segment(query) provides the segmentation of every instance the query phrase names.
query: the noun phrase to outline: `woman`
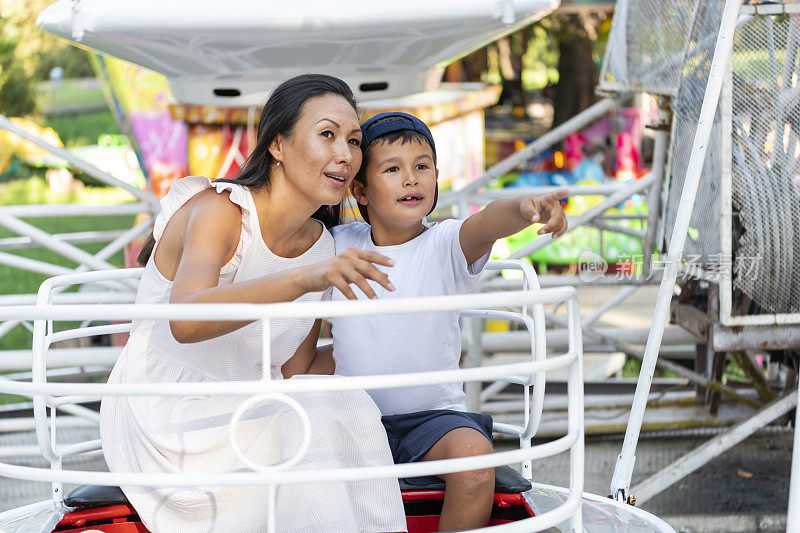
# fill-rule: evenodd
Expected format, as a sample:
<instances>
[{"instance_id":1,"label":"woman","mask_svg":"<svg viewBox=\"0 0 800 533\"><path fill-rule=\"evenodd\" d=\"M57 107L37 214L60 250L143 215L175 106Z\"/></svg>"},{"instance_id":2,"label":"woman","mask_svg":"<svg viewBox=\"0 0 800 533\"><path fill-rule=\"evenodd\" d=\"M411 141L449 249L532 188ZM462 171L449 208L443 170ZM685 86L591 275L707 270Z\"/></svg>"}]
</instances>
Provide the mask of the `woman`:
<instances>
[{"instance_id":1,"label":"woman","mask_svg":"<svg viewBox=\"0 0 800 533\"><path fill-rule=\"evenodd\" d=\"M303 75L284 82L270 96L260 118L256 147L236 179L211 181L198 175L175 182L163 202L153 233L139 260L146 265L137 295L137 303L183 303L319 301L326 289L354 283L363 287L369 277L390 289L389 279L372 264L391 264L380 254L352 250L335 257L333 240L326 228L338 223L339 206L361 162L359 124L353 94L343 81L324 75ZM134 321L130 339L112 372L108 382L194 382L256 380L267 370L275 380L315 371L331 370L330 354L315 352L321 321L288 319L270 321L272 368L262 370L261 327L259 322ZM101 433L104 453L111 472L230 472L245 469L231 451L227 422L244 397L231 395L186 397L105 397L101 406ZM397 481L391 479L362 482L291 485L279 487L275 518L279 531L396 531L406 529ZM125 486L121 487L148 528L153 532L265 531L267 519L267 487L158 488ZM296 470L392 464L378 410L365 392L294 394L311 418L311 446ZM251 408L237 428L238 444L250 460L267 466L292 457L303 434L296 414L278 401Z\"/></svg>"}]
</instances>

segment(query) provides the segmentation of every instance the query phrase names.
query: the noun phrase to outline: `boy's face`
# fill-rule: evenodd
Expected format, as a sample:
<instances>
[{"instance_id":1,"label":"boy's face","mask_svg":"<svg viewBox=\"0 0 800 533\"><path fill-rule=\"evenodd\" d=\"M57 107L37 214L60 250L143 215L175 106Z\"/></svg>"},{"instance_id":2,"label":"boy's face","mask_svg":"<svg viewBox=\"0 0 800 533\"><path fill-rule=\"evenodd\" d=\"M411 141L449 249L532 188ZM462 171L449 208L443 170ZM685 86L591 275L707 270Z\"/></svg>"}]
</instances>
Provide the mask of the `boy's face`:
<instances>
[{"instance_id":1,"label":"boy's face","mask_svg":"<svg viewBox=\"0 0 800 533\"><path fill-rule=\"evenodd\" d=\"M435 167L432 149L427 142L411 141L404 144L399 141L389 143L378 140L371 148L365 170L366 185L354 180L352 189L353 195L360 204L367 206L371 225L379 224L388 229L402 229L419 224L432 208L434 200L436 183L438 172Z\"/></svg>"}]
</instances>

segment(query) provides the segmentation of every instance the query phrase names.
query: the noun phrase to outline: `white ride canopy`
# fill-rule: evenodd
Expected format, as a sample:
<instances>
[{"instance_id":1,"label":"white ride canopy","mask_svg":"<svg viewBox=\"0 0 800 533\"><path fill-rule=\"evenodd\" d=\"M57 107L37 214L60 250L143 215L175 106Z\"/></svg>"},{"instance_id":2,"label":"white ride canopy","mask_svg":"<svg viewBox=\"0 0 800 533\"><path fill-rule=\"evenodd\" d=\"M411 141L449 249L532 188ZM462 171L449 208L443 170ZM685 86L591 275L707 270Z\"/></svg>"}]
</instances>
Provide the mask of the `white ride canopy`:
<instances>
[{"instance_id":1,"label":"white ride canopy","mask_svg":"<svg viewBox=\"0 0 800 533\"><path fill-rule=\"evenodd\" d=\"M444 64L543 17L559 6L559 0L477 0L341 1L301 0L279 4L250 0L232 0L221 4L207 0L142 1L119 0L60 0L44 10L36 21L42 29L86 47L124 59L167 75L174 97L183 103L241 106L259 105L279 82L305 72L333 74L349 83L359 100L402 96L437 87Z\"/></svg>"}]
</instances>

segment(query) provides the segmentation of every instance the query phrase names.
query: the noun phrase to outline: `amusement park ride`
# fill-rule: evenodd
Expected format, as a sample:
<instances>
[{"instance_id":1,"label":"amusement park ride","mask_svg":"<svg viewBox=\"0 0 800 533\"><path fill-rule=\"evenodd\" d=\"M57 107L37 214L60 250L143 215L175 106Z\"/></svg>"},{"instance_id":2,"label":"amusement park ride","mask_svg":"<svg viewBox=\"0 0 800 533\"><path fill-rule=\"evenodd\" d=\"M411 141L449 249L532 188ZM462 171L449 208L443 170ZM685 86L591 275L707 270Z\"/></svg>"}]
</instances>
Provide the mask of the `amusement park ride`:
<instances>
[{"instance_id":1,"label":"amusement park ride","mask_svg":"<svg viewBox=\"0 0 800 533\"><path fill-rule=\"evenodd\" d=\"M639 93L655 94L659 104L652 172L629 183L570 187L570 195L603 195L605 199L569 221L571 230L584 224L641 238L643 250L661 254L660 291L646 347L635 344L627 333L593 326L601 314L622 302L658 270L646 253L642 275L618 282L627 286L588 317L580 317L575 287L540 288L544 285L579 285L579 276L538 277L525 258L547 243L536 239L503 261L491 262L481 288L471 295L404 300L309 304L131 306L140 269L113 269L106 259L151 229L147 220L120 234L95 256L82 251L66 237L49 235L19 217L158 212L158 199L88 165L68 152L48 145L0 116L0 124L104 182L128 189L139 201L121 206L0 207L1 225L80 264L75 272L0 251L1 263L56 276L43 283L37 295L0 296L0 336L19 324L32 324L33 345L28 374L0 380L0 393L31 396L38 453L51 465L49 469L0 462L0 476L51 483L52 499L0 513L1 531L146 531L118 485L171 486L251 484L269 487L272 500L281 484L390 477L400 478L410 531L436 531L443 487L404 486L402 478L493 466L499 472L491 531L673 531L664 521L631 505L646 500L796 406L796 391L777 398L751 368L756 395L720 383L726 353L735 352L746 368L750 350L766 350L790 364L800 343L800 289L792 270L800 253L800 194L793 186L800 162L800 5L780 2L750 3L739 0L618 0L600 86L608 97L504 160L466 187L441 195L439 214L460 216L498 196L550 190L545 188L489 189L484 186ZM229 2L223 12L207 1L125 2L117 0L59 0L40 15L39 26L82 46L129 60L167 75L175 98L191 104L256 106L277 82L304 71L328 72L346 80L362 99L409 94L433 87L445 63L545 15L558 6L555 0L360 2L297 1L277 11L247 0ZM53 342L128 332L132 319L258 319L268 336L270 320L285 317L320 317L459 309L465 321L465 367L457 371L362 377L343 377L181 385L89 383L77 370L63 383L65 369L112 364L119 350L112 347L57 348ZM272 401L291 404L291 392L393 387L464 381L473 408L491 405L498 393L513 389L523 397L522 424L495 423L494 432L519 438L520 448L474 458L388 466L379 469L299 472L288 469L306 450L278 465L251 464L239 450L234 427L253 403ZM57 438L66 421L99 419L92 406L103 395L201 394L242 394L242 403L231 419L231 444L250 471L218 475L90 472L63 468L70 459L100 449L99 440L64 444ZM630 488L636 449L656 364L695 385L714 410L721 396L757 408L742 421L634 488ZM610 498L583 493L584 414L593 400L584 394L582 363L584 344L608 346L643 360L623 444L610 485ZM539 443L547 371L566 369L566 426L560 437ZM487 317L514 322L526 331L501 338L500 344L531 353L525 361L480 367L481 354L498 349L480 325ZM666 359L663 346L675 331L666 326L671 311L673 320L691 333L699 347L694 371ZM537 484L531 462L566 451L570 454L570 483L566 489ZM642 231L622 226L606 212L636 193L646 196L648 211ZM787 531L800 531L800 459L794 457ZM735 266L745 257L759 258L746 275ZM521 269L521 280L500 277L498 273ZM301 408L296 415L306 422L305 443L313 429ZM546 311L545 305L565 305L566 315ZM86 485L66 496L63 484ZM501 465L518 465L520 474Z\"/></svg>"}]
</instances>

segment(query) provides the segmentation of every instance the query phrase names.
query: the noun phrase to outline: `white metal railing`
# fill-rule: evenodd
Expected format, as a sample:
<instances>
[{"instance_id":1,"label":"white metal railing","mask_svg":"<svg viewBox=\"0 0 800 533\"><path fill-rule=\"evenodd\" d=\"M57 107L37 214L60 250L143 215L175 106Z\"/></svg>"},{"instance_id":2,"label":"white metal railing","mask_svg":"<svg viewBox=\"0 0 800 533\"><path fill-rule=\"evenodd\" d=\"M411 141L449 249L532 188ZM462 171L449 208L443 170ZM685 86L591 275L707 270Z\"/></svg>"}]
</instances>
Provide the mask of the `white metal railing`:
<instances>
[{"instance_id":1,"label":"white metal railing","mask_svg":"<svg viewBox=\"0 0 800 533\"><path fill-rule=\"evenodd\" d=\"M6 130L66 161L77 169L109 186L121 188L134 196L137 201L111 205L90 205L76 204L0 206L0 226L14 232L19 236L0 239L0 265L55 277L75 271L98 270L116 268L107 261L135 239L147 235L160 208L159 199L152 193L129 184L103 171L64 148L53 145L13 123L7 117L0 115L0 130ZM151 217L128 229L116 231L99 230L57 234L50 234L23 220L33 218L73 216L136 215L141 213L150 213ZM24 257L4 251L31 247L40 247L53 252L78 265L74 270L51 262ZM125 284L105 282L100 286L106 290L106 298L129 299L134 293L136 287ZM19 326L29 328L29 322L14 317L0 323L0 338ZM34 295L0 295L0 305L18 305L21 300L27 303ZM9 359L17 359L18 353L4 350L0 352L0 370L14 370L18 367L6 365ZM75 245L87 242L102 242L107 243L98 253L91 254Z\"/></svg>"},{"instance_id":2,"label":"white metal railing","mask_svg":"<svg viewBox=\"0 0 800 533\"><path fill-rule=\"evenodd\" d=\"M0 475L19 479L53 483L53 500L49 508L63 506L63 483L110 485L171 486L224 485L267 485L274 502L275 489L282 484L416 477L520 463L524 466L533 461L569 450L571 474L568 495L560 505L537 516L502 526L492 526L491 531L535 531L550 528L568 520L571 531L581 531L581 496L583 485L583 397L581 324L575 288L570 287L549 289L377 301L257 304L97 305L52 304L52 297L61 287L101 281L133 280L141 276L142 268L69 274L47 280L41 285L37 305L0 309L0 320L13 317L34 321L32 382L0 381L0 392L33 397L35 430L42 455L51 463L49 469L15 465L0 461ZM128 324L96 326L91 321L170 320L213 320L222 315L231 320L260 320L267 349L270 319L330 317L460 310L474 317L496 317L519 321L527 327L531 336L532 360L519 363L419 373L370 376L309 377L302 380L273 380L267 371L260 380L237 382L188 383L47 383L47 355L50 344L58 339L126 330ZM320 471L290 471L286 468L301 459L313 428L307 424L307 416L289 394L305 392L388 388L454 382L505 380L534 390L526 395L525 422L524 426L498 425L495 430L520 437L520 449L474 457L367 468L343 468ZM230 428L232 449L252 471L224 473L111 473L61 469L64 458L101 449L99 440L63 445L57 441L56 408L84 409L79 403L107 396L181 395L223 395L232 393L248 396L233 415ZM306 426L304 444L288 462L268 466L252 464L239 452L235 429L236 421L252 403L263 401L281 401L293 408ZM542 444L530 445L541 415L546 372L568 367L568 430L564 436ZM546 358L543 304L566 303L569 338L567 353ZM525 289L539 288L532 267L512 261L492 263L491 268L523 268ZM80 320L84 324L69 331L54 332L53 321ZM271 368L268 348L263 354L263 369ZM519 307L521 312L480 309ZM2 521L18 511L0 515Z\"/></svg>"}]
</instances>

